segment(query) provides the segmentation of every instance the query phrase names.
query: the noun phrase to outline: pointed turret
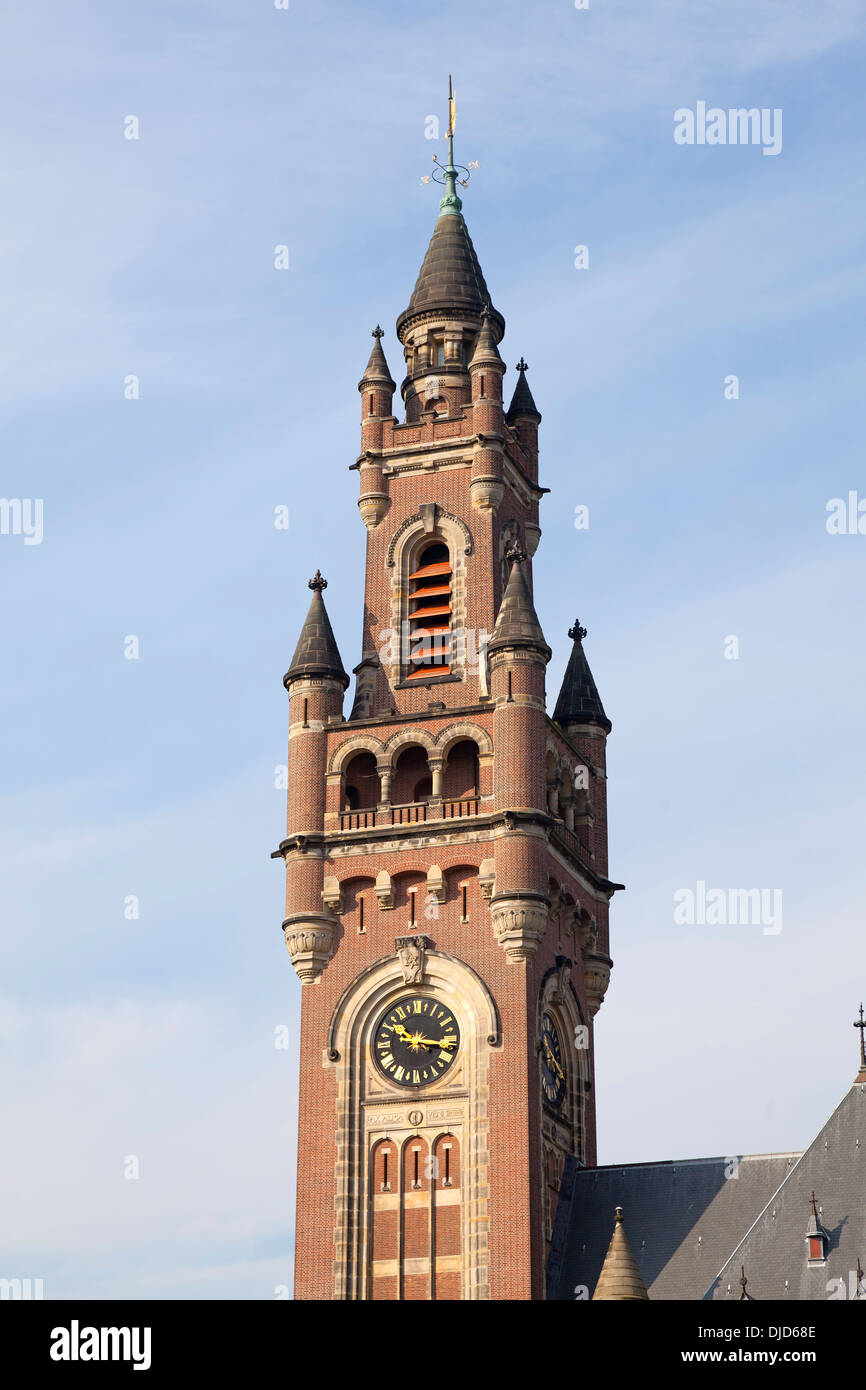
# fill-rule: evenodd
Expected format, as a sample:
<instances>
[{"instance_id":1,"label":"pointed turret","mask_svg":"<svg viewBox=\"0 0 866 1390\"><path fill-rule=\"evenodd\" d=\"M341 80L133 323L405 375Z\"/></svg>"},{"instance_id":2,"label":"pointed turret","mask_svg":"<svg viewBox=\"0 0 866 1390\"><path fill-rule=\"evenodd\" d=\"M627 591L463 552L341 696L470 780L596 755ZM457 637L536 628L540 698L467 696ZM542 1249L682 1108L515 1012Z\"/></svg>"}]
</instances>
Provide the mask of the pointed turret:
<instances>
[{"instance_id":1,"label":"pointed turret","mask_svg":"<svg viewBox=\"0 0 866 1390\"><path fill-rule=\"evenodd\" d=\"M528 365L522 356L516 367L518 378L509 408L506 415L508 421L511 425L522 419L534 421L536 425L541 421L542 417L536 406L525 374L528 369Z\"/></svg>"},{"instance_id":2,"label":"pointed turret","mask_svg":"<svg viewBox=\"0 0 866 1390\"><path fill-rule=\"evenodd\" d=\"M359 390L369 389L376 386L383 386L390 395L396 388L396 384L392 379L381 343L384 332L378 324L372 332L374 343L365 371L359 383Z\"/></svg>"},{"instance_id":3,"label":"pointed turret","mask_svg":"<svg viewBox=\"0 0 866 1390\"><path fill-rule=\"evenodd\" d=\"M527 557L522 545L517 541L506 553L506 559L511 560L511 569L494 629L487 648L489 654L498 650L515 648L534 649L542 654L546 663L550 658L551 650L546 641L532 599L524 570Z\"/></svg>"},{"instance_id":4,"label":"pointed turret","mask_svg":"<svg viewBox=\"0 0 866 1390\"><path fill-rule=\"evenodd\" d=\"M322 591L328 584L317 569L316 575L308 581L308 585L313 591L313 596L290 666L283 679L283 683L288 690L293 680L314 676L330 677L341 682L345 691L351 679L344 669L335 638L322 597Z\"/></svg>"},{"instance_id":5,"label":"pointed turret","mask_svg":"<svg viewBox=\"0 0 866 1390\"><path fill-rule=\"evenodd\" d=\"M475 345L472 356L468 364L470 372L479 367L493 367L504 373L505 367L492 331L490 319L491 311L489 304L484 307L482 327Z\"/></svg>"},{"instance_id":6,"label":"pointed turret","mask_svg":"<svg viewBox=\"0 0 866 1390\"><path fill-rule=\"evenodd\" d=\"M612 726L606 715L582 646L582 640L588 633L576 620L574 626L567 634L573 640L573 647L553 714L553 720L566 730L569 725L598 724L609 734Z\"/></svg>"},{"instance_id":7,"label":"pointed turret","mask_svg":"<svg viewBox=\"0 0 866 1390\"><path fill-rule=\"evenodd\" d=\"M453 143L455 109L449 80L448 162L443 166L434 155L434 179L445 186L445 194L440 201L438 218L408 306L397 320L397 334L401 341L405 341L405 331L415 318L480 316L486 306L490 305L490 297L478 259L462 213L462 201L456 190L458 180L465 188L469 178L469 169L454 164ZM491 306L490 312L497 341L502 339L505 325L502 315Z\"/></svg>"},{"instance_id":8,"label":"pointed turret","mask_svg":"<svg viewBox=\"0 0 866 1390\"><path fill-rule=\"evenodd\" d=\"M593 1297L593 1301L650 1301L647 1291L625 1233L623 1221L623 1209L617 1206L615 1227Z\"/></svg>"}]
</instances>

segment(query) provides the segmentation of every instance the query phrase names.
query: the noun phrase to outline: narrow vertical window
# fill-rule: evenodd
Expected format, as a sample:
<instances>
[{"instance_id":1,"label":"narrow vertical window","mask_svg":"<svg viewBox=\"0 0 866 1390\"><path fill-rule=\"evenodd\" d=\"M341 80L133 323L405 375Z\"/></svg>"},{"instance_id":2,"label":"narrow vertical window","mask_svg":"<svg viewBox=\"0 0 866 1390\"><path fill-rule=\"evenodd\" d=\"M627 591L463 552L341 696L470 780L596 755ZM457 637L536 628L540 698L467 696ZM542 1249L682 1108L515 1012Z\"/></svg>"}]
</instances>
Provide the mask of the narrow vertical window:
<instances>
[{"instance_id":1,"label":"narrow vertical window","mask_svg":"<svg viewBox=\"0 0 866 1390\"><path fill-rule=\"evenodd\" d=\"M409 576L410 589L408 602L410 679L428 679L432 676L449 674L451 655L451 611L452 576L448 547L441 541L426 547L418 557L418 566Z\"/></svg>"},{"instance_id":2,"label":"narrow vertical window","mask_svg":"<svg viewBox=\"0 0 866 1390\"><path fill-rule=\"evenodd\" d=\"M462 885L462 920L464 921L468 920L467 905L467 885Z\"/></svg>"},{"instance_id":3,"label":"narrow vertical window","mask_svg":"<svg viewBox=\"0 0 866 1390\"><path fill-rule=\"evenodd\" d=\"M388 1190L390 1187L388 1176L388 1163L390 1150L386 1148L383 1151L383 1171L382 1190Z\"/></svg>"},{"instance_id":4,"label":"narrow vertical window","mask_svg":"<svg viewBox=\"0 0 866 1390\"><path fill-rule=\"evenodd\" d=\"M358 900L359 906L359 915L358 934L365 934L364 909L364 897L360 896Z\"/></svg>"},{"instance_id":5,"label":"narrow vertical window","mask_svg":"<svg viewBox=\"0 0 866 1390\"><path fill-rule=\"evenodd\" d=\"M373 416L373 404L374 400L373 393L369 393L369 407L368 411L369 415Z\"/></svg>"},{"instance_id":6,"label":"narrow vertical window","mask_svg":"<svg viewBox=\"0 0 866 1390\"><path fill-rule=\"evenodd\" d=\"M483 374L480 379L480 393L481 397L485 397L485 378Z\"/></svg>"},{"instance_id":7,"label":"narrow vertical window","mask_svg":"<svg viewBox=\"0 0 866 1390\"><path fill-rule=\"evenodd\" d=\"M416 923L415 912L415 889L409 889L409 898L410 912L409 925L413 927Z\"/></svg>"},{"instance_id":8,"label":"narrow vertical window","mask_svg":"<svg viewBox=\"0 0 866 1390\"><path fill-rule=\"evenodd\" d=\"M303 727L308 727L308 698L304 696L303 707Z\"/></svg>"}]
</instances>

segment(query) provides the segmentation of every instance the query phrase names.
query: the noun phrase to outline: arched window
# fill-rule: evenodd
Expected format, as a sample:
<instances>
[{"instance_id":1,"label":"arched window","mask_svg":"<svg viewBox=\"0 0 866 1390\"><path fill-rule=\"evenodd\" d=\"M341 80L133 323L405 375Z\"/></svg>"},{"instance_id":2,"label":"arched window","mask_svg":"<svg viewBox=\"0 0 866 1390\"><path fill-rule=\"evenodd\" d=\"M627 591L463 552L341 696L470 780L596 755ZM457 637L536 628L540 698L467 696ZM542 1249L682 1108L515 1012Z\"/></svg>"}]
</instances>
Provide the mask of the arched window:
<instances>
[{"instance_id":1,"label":"arched window","mask_svg":"<svg viewBox=\"0 0 866 1390\"><path fill-rule=\"evenodd\" d=\"M422 801L431 795L432 781L425 748L418 745L411 745L400 752L394 768L391 789L391 803L397 805Z\"/></svg>"},{"instance_id":2,"label":"arched window","mask_svg":"<svg viewBox=\"0 0 866 1390\"><path fill-rule=\"evenodd\" d=\"M472 739L462 739L449 748L443 779L443 796L450 799L478 797L478 782L479 756L477 744Z\"/></svg>"},{"instance_id":3,"label":"arched window","mask_svg":"<svg viewBox=\"0 0 866 1390\"><path fill-rule=\"evenodd\" d=\"M436 540L419 553L415 570L409 576L408 622L409 626L409 679L422 680L435 676L449 674L451 667L451 615L452 573L448 546Z\"/></svg>"},{"instance_id":4,"label":"arched window","mask_svg":"<svg viewBox=\"0 0 866 1390\"><path fill-rule=\"evenodd\" d=\"M375 756L371 751L361 751L351 758L345 768L344 781L344 809L351 811L376 807L380 797L380 783Z\"/></svg>"}]
</instances>

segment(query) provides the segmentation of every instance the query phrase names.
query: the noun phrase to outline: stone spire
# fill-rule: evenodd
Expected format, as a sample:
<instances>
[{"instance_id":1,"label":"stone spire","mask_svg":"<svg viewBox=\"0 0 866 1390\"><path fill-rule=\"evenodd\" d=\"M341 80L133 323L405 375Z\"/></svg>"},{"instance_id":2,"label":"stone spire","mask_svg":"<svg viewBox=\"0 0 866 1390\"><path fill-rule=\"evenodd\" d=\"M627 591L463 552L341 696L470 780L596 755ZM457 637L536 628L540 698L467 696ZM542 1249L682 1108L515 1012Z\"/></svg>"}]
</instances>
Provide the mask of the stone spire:
<instances>
[{"instance_id":1,"label":"stone spire","mask_svg":"<svg viewBox=\"0 0 866 1390\"><path fill-rule=\"evenodd\" d=\"M486 305L484 310L481 330L476 341L472 356L468 365L470 369L480 366L493 366L504 372L505 368L491 328L490 317L490 306Z\"/></svg>"},{"instance_id":2,"label":"stone spire","mask_svg":"<svg viewBox=\"0 0 866 1390\"><path fill-rule=\"evenodd\" d=\"M516 367L518 378L509 408L506 415L507 422L512 423L520 417L533 419L536 423L540 422L542 417L538 411L525 375L528 365L522 356Z\"/></svg>"},{"instance_id":3,"label":"stone spire","mask_svg":"<svg viewBox=\"0 0 866 1390\"><path fill-rule=\"evenodd\" d=\"M622 1208L617 1206L615 1227L593 1297L593 1301L649 1301L648 1294L624 1230Z\"/></svg>"},{"instance_id":4,"label":"stone spire","mask_svg":"<svg viewBox=\"0 0 866 1390\"><path fill-rule=\"evenodd\" d=\"M860 1059L859 1071L854 1083L866 1083L866 1018L864 1018L864 1008L861 1001L859 1012L859 1019L854 1021L854 1027L860 1029L860 1041L859 1045Z\"/></svg>"},{"instance_id":5,"label":"stone spire","mask_svg":"<svg viewBox=\"0 0 866 1390\"><path fill-rule=\"evenodd\" d=\"M506 553L506 559L511 560L511 569L492 636L488 643L488 654L503 648L529 648L540 651L546 663L553 654L545 639L532 599L524 570L527 557L524 548L518 541Z\"/></svg>"},{"instance_id":6,"label":"stone spire","mask_svg":"<svg viewBox=\"0 0 866 1390\"><path fill-rule=\"evenodd\" d=\"M290 666L283 679L283 684L288 688L293 680L316 676L330 677L341 682L345 691L351 679L344 669L322 596L322 591L328 584L317 569L316 575L308 581L308 587L313 590L313 596Z\"/></svg>"},{"instance_id":7,"label":"stone spire","mask_svg":"<svg viewBox=\"0 0 866 1390\"><path fill-rule=\"evenodd\" d=\"M382 384L390 393L396 389L396 385L391 376L381 343L384 332L378 324L372 332L374 343L365 371L359 383L359 389L376 384Z\"/></svg>"},{"instance_id":8,"label":"stone spire","mask_svg":"<svg viewBox=\"0 0 866 1390\"><path fill-rule=\"evenodd\" d=\"M573 646L553 715L553 720L565 729L570 724L598 724L609 733L612 726L606 715L582 646L582 640L588 633L576 620L573 628L569 630L568 636L573 639Z\"/></svg>"}]
</instances>

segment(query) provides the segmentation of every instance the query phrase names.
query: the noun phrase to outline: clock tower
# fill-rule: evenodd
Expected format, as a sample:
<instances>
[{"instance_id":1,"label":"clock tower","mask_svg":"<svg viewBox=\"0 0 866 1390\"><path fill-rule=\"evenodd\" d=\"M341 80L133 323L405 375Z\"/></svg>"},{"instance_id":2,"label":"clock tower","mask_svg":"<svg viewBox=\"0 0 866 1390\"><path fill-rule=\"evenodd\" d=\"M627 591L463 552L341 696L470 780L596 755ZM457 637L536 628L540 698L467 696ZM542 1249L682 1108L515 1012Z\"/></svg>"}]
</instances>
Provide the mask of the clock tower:
<instances>
[{"instance_id":1,"label":"clock tower","mask_svg":"<svg viewBox=\"0 0 866 1390\"><path fill-rule=\"evenodd\" d=\"M538 413L521 358L509 406L504 405L503 317L491 300L462 212L451 129L439 216L411 298L395 327L405 362L399 414L379 327L361 381L361 451L356 461L366 548L361 648L351 709L342 708L349 681L326 611L322 575L311 578L312 601L284 682L289 698L288 831L278 850L288 878L284 940L302 985L295 1298L309 1300L544 1299L555 1248L557 1203L565 1210L572 1168L595 1163L593 1022L609 980L608 903L617 886L607 878L605 747L610 727L584 653L585 630L575 623L567 671L552 716L546 710L545 675L551 653L532 600L532 560L539 542Z\"/></svg>"}]
</instances>

